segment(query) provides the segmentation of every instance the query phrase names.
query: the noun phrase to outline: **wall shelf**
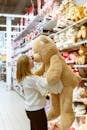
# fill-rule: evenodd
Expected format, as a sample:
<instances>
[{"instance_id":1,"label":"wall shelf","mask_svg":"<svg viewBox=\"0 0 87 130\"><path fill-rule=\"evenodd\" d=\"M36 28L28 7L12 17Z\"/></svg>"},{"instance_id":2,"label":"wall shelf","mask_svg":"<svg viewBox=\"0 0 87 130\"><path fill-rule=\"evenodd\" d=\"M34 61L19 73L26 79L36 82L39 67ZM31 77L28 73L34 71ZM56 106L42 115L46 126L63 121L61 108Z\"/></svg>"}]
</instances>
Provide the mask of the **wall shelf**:
<instances>
[{"instance_id":1,"label":"wall shelf","mask_svg":"<svg viewBox=\"0 0 87 130\"><path fill-rule=\"evenodd\" d=\"M84 65L74 65L75 68L87 68L87 64L82 64Z\"/></svg>"},{"instance_id":2,"label":"wall shelf","mask_svg":"<svg viewBox=\"0 0 87 130\"><path fill-rule=\"evenodd\" d=\"M75 22L71 25L65 28L60 31L56 32L58 33L52 33L54 34L48 35L51 37L55 35L56 34L57 34L57 35L66 31L70 28L75 27L73 26L78 27L79 27L84 24L87 23L87 17L86 17L82 19L76 22Z\"/></svg>"}]
</instances>

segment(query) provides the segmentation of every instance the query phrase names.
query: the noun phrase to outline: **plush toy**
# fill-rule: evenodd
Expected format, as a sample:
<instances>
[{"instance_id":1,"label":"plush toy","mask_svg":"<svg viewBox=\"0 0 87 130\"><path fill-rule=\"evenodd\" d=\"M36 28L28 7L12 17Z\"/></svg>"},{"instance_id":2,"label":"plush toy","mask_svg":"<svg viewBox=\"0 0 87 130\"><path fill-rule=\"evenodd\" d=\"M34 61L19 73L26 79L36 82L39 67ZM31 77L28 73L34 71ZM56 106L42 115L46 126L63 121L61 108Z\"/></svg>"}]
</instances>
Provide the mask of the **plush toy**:
<instances>
[{"instance_id":1,"label":"plush toy","mask_svg":"<svg viewBox=\"0 0 87 130\"><path fill-rule=\"evenodd\" d=\"M87 62L87 46L85 45L81 45L79 51L78 50L79 55L77 56L75 61L77 65L78 64L86 64Z\"/></svg>"},{"instance_id":2,"label":"plush toy","mask_svg":"<svg viewBox=\"0 0 87 130\"><path fill-rule=\"evenodd\" d=\"M87 119L86 115L79 115L81 116L77 116L74 121L70 129L67 130L87 130L87 121L86 117Z\"/></svg>"},{"instance_id":3,"label":"plush toy","mask_svg":"<svg viewBox=\"0 0 87 130\"><path fill-rule=\"evenodd\" d=\"M80 40L87 38L87 27L83 25L80 27L80 29L77 34L77 39Z\"/></svg>"},{"instance_id":4,"label":"plush toy","mask_svg":"<svg viewBox=\"0 0 87 130\"><path fill-rule=\"evenodd\" d=\"M42 62L42 66L36 72L36 74L40 75L44 75L46 78L49 84L51 84L51 85L56 83L60 80L61 80L64 86L63 90L60 94L54 95L56 94L51 94L50 100L51 104L50 109L47 114L48 118L48 120L50 120L59 116L60 114L61 116L61 118L62 130L68 130L68 129L72 123L74 119L74 114L72 108L72 93L75 86L77 86L81 79L81 78L73 73L70 67L68 67L68 66L62 57L58 49L53 40L49 37L44 35L41 35L35 39L33 43L33 48L32 48L34 52L34 60L38 62Z\"/></svg>"},{"instance_id":5,"label":"plush toy","mask_svg":"<svg viewBox=\"0 0 87 130\"><path fill-rule=\"evenodd\" d=\"M67 13L67 18L71 20L76 22L77 21L85 17L84 11L84 7L80 6L72 6L69 10L68 15Z\"/></svg>"},{"instance_id":6,"label":"plush toy","mask_svg":"<svg viewBox=\"0 0 87 130\"><path fill-rule=\"evenodd\" d=\"M83 117L82 121L78 130L87 130L87 115L83 116Z\"/></svg>"},{"instance_id":7,"label":"plush toy","mask_svg":"<svg viewBox=\"0 0 87 130\"><path fill-rule=\"evenodd\" d=\"M84 7L84 13L87 18L87 7Z\"/></svg>"},{"instance_id":8,"label":"plush toy","mask_svg":"<svg viewBox=\"0 0 87 130\"><path fill-rule=\"evenodd\" d=\"M86 104L87 106L87 91L85 87L84 87L80 95L81 95L82 98L86 98L86 101L85 99L84 104Z\"/></svg>"},{"instance_id":9,"label":"plush toy","mask_svg":"<svg viewBox=\"0 0 87 130\"><path fill-rule=\"evenodd\" d=\"M63 14L69 13L68 12L69 8L75 5L75 4L74 0L63 0L60 6L60 9Z\"/></svg>"},{"instance_id":10,"label":"plush toy","mask_svg":"<svg viewBox=\"0 0 87 130\"><path fill-rule=\"evenodd\" d=\"M76 87L73 92L73 105L72 103L74 114L75 112L75 117L76 117L87 114L86 110L87 112L87 93L85 89L85 87Z\"/></svg>"},{"instance_id":11,"label":"plush toy","mask_svg":"<svg viewBox=\"0 0 87 130\"><path fill-rule=\"evenodd\" d=\"M83 124L79 127L79 129L77 130L87 130L87 123Z\"/></svg>"}]
</instances>

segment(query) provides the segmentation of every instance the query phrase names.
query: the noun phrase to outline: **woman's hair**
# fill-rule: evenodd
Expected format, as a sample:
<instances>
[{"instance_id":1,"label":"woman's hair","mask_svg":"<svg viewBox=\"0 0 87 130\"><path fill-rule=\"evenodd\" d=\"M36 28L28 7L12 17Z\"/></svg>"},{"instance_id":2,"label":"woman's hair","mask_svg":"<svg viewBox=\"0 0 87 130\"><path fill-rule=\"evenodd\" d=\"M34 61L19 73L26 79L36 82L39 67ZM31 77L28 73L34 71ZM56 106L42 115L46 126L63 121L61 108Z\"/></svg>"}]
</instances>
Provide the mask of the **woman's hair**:
<instances>
[{"instance_id":1,"label":"woman's hair","mask_svg":"<svg viewBox=\"0 0 87 130\"><path fill-rule=\"evenodd\" d=\"M22 55L22 57L21 55L17 61L16 75L16 78L18 82L21 82L26 76L31 75L32 75L31 70L31 69L29 61L29 57L26 55Z\"/></svg>"}]
</instances>

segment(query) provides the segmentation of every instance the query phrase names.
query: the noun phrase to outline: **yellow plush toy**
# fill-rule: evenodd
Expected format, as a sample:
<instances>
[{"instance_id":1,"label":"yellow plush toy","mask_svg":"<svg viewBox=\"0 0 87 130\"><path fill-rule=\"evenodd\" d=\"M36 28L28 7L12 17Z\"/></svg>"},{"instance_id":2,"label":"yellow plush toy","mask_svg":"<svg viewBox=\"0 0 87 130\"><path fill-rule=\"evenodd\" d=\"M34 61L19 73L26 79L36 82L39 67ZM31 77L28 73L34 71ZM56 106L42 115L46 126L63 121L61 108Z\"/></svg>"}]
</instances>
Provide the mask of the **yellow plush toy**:
<instances>
[{"instance_id":1,"label":"yellow plush toy","mask_svg":"<svg viewBox=\"0 0 87 130\"><path fill-rule=\"evenodd\" d=\"M80 29L77 34L77 40L81 40L87 38L87 27L83 25L80 27Z\"/></svg>"},{"instance_id":2,"label":"yellow plush toy","mask_svg":"<svg viewBox=\"0 0 87 130\"><path fill-rule=\"evenodd\" d=\"M84 7L80 6L72 6L69 10L68 15L68 19L69 19L76 22L77 21L85 17L84 11Z\"/></svg>"},{"instance_id":3,"label":"yellow plush toy","mask_svg":"<svg viewBox=\"0 0 87 130\"><path fill-rule=\"evenodd\" d=\"M68 129L74 120L74 114L72 108L72 93L75 86L77 86L80 81L80 77L75 75L72 71L68 66L61 56L61 55L53 40L47 36L43 35L41 35L35 39L33 45L34 57L35 61L43 63L41 68L39 68L36 72L36 74L40 75L44 75L46 78L49 84L51 84L51 85L59 82L59 80L61 80L63 84L64 87L62 92L61 93L56 95L54 94L51 95L50 99L51 104L50 109L47 114L49 120L53 119L61 115L61 121L62 127L61 125L61 130L68 130Z\"/></svg>"},{"instance_id":4,"label":"yellow plush toy","mask_svg":"<svg viewBox=\"0 0 87 130\"><path fill-rule=\"evenodd\" d=\"M75 60L76 64L80 64L78 65L83 64L87 64L87 46L85 45L81 45L78 52L79 55L77 56Z\"/></svg>"}]
</instances>

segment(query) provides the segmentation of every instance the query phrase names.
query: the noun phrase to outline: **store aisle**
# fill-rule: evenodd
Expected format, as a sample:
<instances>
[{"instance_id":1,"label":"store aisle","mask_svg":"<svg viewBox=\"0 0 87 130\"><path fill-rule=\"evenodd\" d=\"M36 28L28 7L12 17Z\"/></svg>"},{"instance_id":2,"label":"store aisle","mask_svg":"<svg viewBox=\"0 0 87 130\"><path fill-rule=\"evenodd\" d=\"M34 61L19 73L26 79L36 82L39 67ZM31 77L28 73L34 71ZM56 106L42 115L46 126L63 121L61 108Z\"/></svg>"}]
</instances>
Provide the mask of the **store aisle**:
<instances>
[{"instance_id":1,"label":"store aisle","mask_svg":"<svg viewBox=\"0 0 87 130\"><path fill-rule=\"evenodd\" d=\"M7 90L4 83L2 82L0 82L0 130L30 130L29 121L25 113L24 109L24 105L23 100L16 92L11 90Z\"/></svg>"}]
</instances>

